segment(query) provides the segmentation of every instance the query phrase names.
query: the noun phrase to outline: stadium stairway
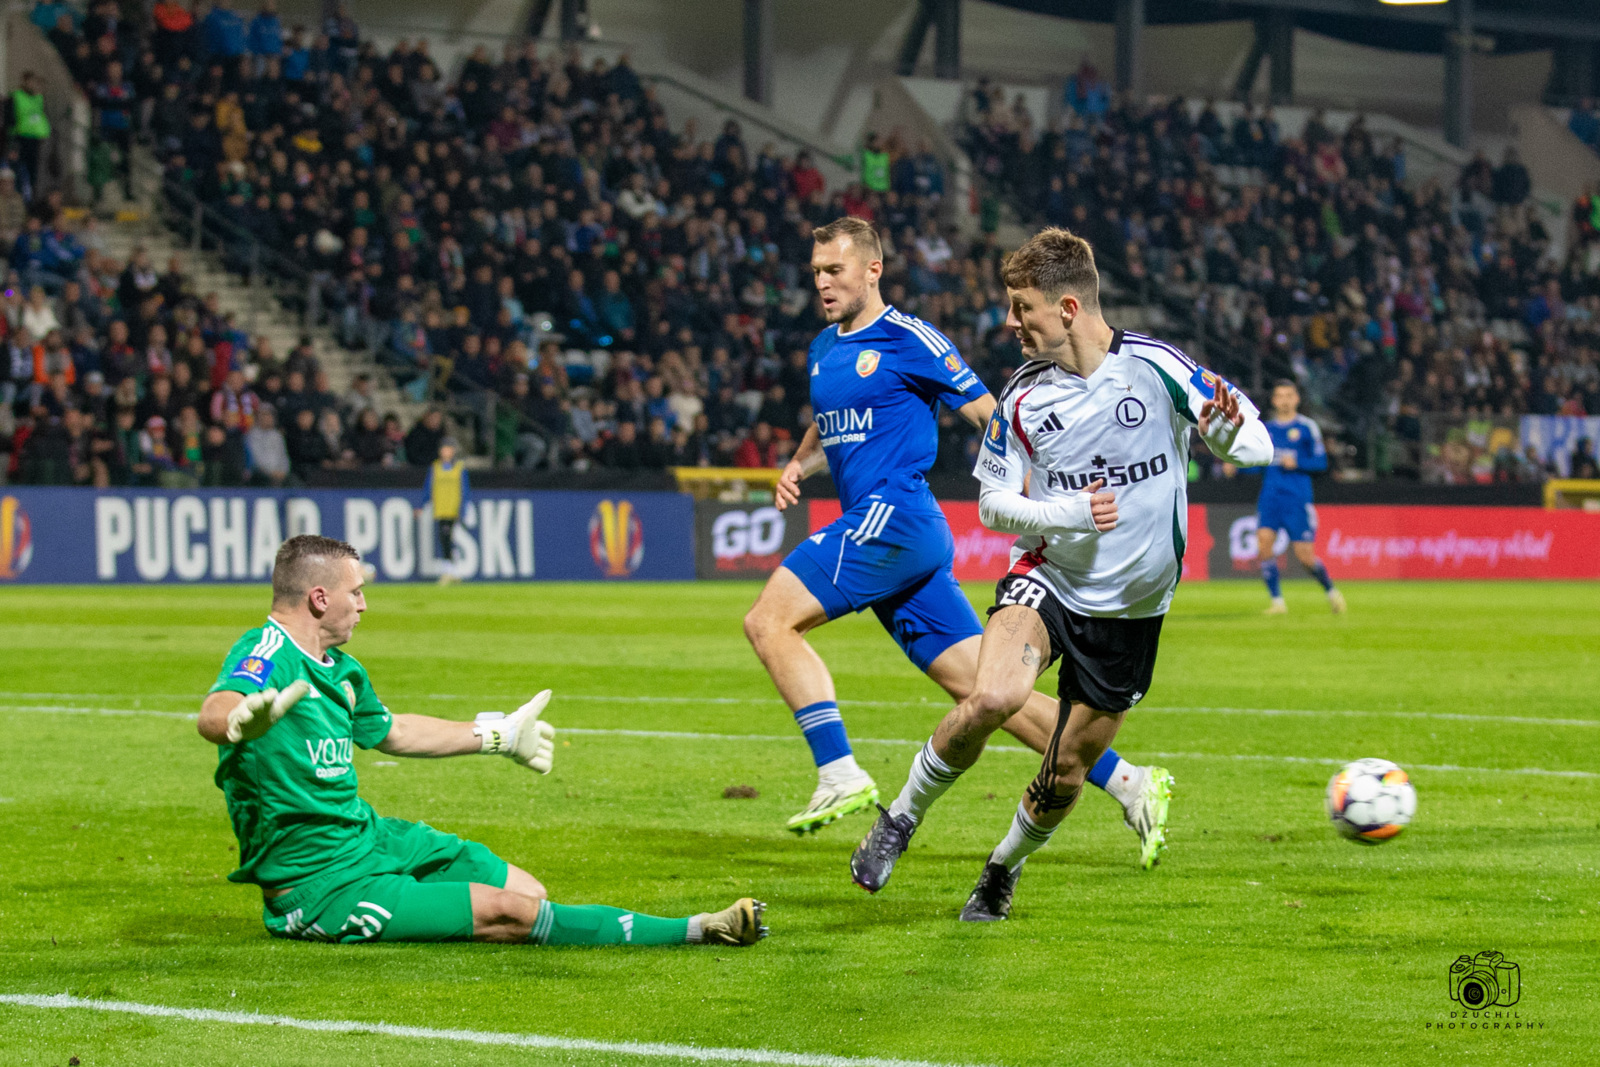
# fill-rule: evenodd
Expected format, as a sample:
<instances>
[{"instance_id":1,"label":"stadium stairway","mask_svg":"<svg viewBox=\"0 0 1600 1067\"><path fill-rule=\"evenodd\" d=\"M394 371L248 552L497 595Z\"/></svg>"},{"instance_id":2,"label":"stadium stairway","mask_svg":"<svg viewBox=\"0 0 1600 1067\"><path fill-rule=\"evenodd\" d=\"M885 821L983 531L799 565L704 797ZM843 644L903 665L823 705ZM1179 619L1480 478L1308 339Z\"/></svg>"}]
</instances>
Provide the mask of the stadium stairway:
<instances>
[{"instance_id":1,"label":"stadium stairway","mask_svg":"<svg viewBox=\"0 0 1600 1067\"><path fill-rule=\"evenodd\" d=\"M373 379L377 410L384 414L396 413L407 428L426 410L426 405L415 403L398 389L389 373L369 353L348 350L341 345L327 323L306 328L300 316L281 305L269 288L252 286L238 274L226 268L215 251L193 247L165 224L157 205L159 166L140 148L132 201L124 200L115 184L106 187L103 201L92 210L99 224L105 252L125 264L138 246L145 248L157 270L163 271L174 255L200 297L216 292L221 310L234 314L239 325L253 337L266 337L279 357L286 356L305 336L311 339L320 366L328 373L331 390L342 398L357 374L366 373Z\"/></svg>"},{"instance_id":2,"label":"stadium stairway","mask_svg":"<svg viewBox=\"0 0 1600 1067\"><path fill-rule=\"evenodd\" d=\"M1551 191L1566 208L1592 188L1600 188L1600 156L1570 131L1569 124L1571 109L1551 109L1539 103L1513 106L1510 111L1516 148L1522 161L1529 171L1535 187Z\"/></svg>"},{"instance_id":3,"label":"stadium stairway","mask_svg":"<svg viewBox=\"0 0 1600 1067\"><path fill-rule=\"evenodd\" d=\"M428 408L409 399L370 352L345 349L327 323L307 330L297 315L282 306L268 289L253 290L238 274L227 269L215 251L195 249L163 223L157 202L161 167L146 148L136 148L134 199L124 203L114 182L93 212L102 222L105 251L125 262L136 246L143 245L159 270L176 254L200 295L217 292L220 303L251 334L268 336L276 353L283 355L309 335L335 394L344 395L356 374L366 373L373 379L379 412L397 414L408 429ZM630 53L642 81L656 94L675 129L693 121L701 136L713 136L729 118L741 123L752 146L771 142L786 154L808 149L832 189L852 179L855 163L851 151L728 88L646 48L637 49L615 42L586 41L577 46L586 63ZM503 44L504 38L470 34L444 35L434 42L434 60L453 77L472 46L481 43ZM475 440L466 409L446 410L448 429L463 442ZM396 38L380 30L372 39L387 52ZM489 456L467 455L468 467L483 468L493 461ZM563 43L543 40L552 55Z\"/></svg>"}]
</instances>

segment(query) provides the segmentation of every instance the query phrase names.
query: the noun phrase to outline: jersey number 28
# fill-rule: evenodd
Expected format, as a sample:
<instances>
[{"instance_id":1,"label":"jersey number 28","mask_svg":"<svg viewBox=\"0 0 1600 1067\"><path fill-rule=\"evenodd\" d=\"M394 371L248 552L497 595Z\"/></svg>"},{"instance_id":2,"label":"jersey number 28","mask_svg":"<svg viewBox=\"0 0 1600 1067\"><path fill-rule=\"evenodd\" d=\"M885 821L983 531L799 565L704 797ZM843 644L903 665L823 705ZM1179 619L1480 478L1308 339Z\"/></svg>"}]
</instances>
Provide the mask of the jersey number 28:
<instances>
[{"instance_id":1,"label":"jersey number 28","mask_svg":"<svg viewBox=\"0 0 1600 1067\"><path fill-rule=\"evenodd\" d=\"M1042 604L1047 591L1043 586L1029 580L1017 578L1009 582L998 602L1000 606L1021 606L1037 610Z\"/></svg>"}]
</instances>

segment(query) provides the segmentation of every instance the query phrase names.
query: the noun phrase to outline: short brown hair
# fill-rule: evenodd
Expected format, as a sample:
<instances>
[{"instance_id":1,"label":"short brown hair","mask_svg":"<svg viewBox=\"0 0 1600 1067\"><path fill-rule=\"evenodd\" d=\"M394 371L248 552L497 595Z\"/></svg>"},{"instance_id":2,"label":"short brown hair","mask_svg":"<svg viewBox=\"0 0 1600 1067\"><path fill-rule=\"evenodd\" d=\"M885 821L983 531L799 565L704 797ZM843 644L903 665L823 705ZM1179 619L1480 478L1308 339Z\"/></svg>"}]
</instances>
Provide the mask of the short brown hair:
<instances>
[{"instance_id":1,"label":"short brown hair","mask_svg":"<svg viewBox=\"0 0 1600 1067\"><path fill-rule=\"evenodd\" d=\"M883 257L882 246L878 236L871 224L864 220L853 216L846 216L814 229L812 236L816 243L828 243L841 238L848 238L853 248L866 255L869 262L874 260L881 261Z\"/></svg>"},{"instance_id":2,"label":"short brown hair","mask_svg":"<svg viewBox=\"0 0 1600 1067\"><path fill-rule=\"evenodd\" d=\"M1097 311L1099 282L1092 250L1088 242L1063 228L1049 227L1038 232L1007 258L1002 269L1002 283L1013 289L1037 288L1053 301L1068 292L1077 298L1086 310Z\"/></svg>"},{"instance_id":3,"label":"short brown hair","mask_svg":"<svg viewBox=\"0 0 1600 1067\"><path fill-rule=\"evenodd\" d=\"M360 554L348 542L323 536L306 534L293 537L283 543L276 554L272 578L274 604L300 600L315 586L328 584L337 579L337 575L331 573L341 559L360 560Z\"/></svg>"}]
</instances>

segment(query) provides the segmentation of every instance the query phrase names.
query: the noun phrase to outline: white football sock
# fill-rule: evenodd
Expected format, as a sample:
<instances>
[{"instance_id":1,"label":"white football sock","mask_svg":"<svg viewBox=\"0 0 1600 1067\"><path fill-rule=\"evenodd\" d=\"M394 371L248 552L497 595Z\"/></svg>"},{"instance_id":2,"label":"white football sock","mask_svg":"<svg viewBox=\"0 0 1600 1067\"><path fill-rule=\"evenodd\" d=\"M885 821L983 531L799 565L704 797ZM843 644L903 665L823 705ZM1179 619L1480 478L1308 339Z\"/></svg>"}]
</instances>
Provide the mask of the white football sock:
<instances>
[{"instance_id":1,"label":"white football sock","mask_svg":"<svg viewBox=\"0 0 1600 1067\"><path fill-rule=\"evenodd\" d=\"M935 752L930 738L914 759L908 779L900 794L889 808L891 814L897 816L909 815L915 824L920 824L929 807L952 786L962 772L948 766Z\"/></svg>"},{"instance_id":2,"label":"white football sock","mask_svg":"<svg viewBox=\"0 0 1600 1067\"><path fill-rule=\"evenodd\" d=\"M1027 812L1025 802L1019 802L1011 827L1004 839L991 855L990 861L1001 864L1013 872L1020 867L1028 856L1046 845L1056 828L1044 828L1037 825Z\"/></svg>"},{"instance_id":3,"label":"white football sock","mask_svg":"<svg viewBox=\"0 0 1600 1067\"><path fill-rule=\"evenodd\" d=\"M1126 808L1138 801L1149 771L1145 767L1130 764L1124 759L1119 759L1105 786L1105 791Z\"/></svg>"},{"instance_id":4,"label":"white football sock","mask_svg":"<svg viewBox=\"0 0 1600 1067\"><path fill-rule=\"evenodd\" d=\"M852 754L847 754L818 768L820 786L841 786L851 784L863 778L869 777L858 765Z\"/></svg>"}]
</instances>

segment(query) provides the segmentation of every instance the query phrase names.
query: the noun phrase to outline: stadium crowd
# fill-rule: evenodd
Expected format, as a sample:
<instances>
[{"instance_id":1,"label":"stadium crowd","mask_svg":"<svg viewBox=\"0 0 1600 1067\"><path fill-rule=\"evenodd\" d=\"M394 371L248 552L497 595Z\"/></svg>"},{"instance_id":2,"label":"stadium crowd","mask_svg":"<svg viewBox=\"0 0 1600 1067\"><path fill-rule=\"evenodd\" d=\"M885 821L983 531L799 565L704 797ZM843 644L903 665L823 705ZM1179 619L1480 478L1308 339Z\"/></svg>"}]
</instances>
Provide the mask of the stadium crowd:
<instances>
[{"instance_id":1,"label":"stadium crowd","mask_svg":"<svg viewBox=\"0 0 1600 1067\"><path fill-rule=\"evenodd\" d=\"M1532 202L1529 173L1511 149L1497 167L1479 154L1450 186L1436 181L1407 182L1405 150L1397 139L1381 144L1359 117L1338 131L1317 111L1298 132L1282 131L1272 109L1245 106L1225 123L1214 106L1175 99L1156 106L1116 98L1088 63L1067 81L1062 120L1042 129L1019 95L1009 105L998 86L981 81L970 97L964 132L976 168L1026 223L1064 225L1089 238L1105 271L1128 293L1166 301L1170 314L1204 337L1206 357L1236 381L1292 376L1301 383L1314 410L1334 417L1357 442L1376 432L1417 440L1423 415L1484 416L1600 412L1600 198L1586 197L1575 209L1577 228L1562 261L1550 257L1551 237Z\"/></svg>"},{"instance_id":2,"label":"stadium crowd","mask_svg":"<svg viewBox=\"0 0 1600 1067\"><path fill-rule=\"evenodd\" d=\"M862 183L831 191L806 153L782 159L770 145L753 151L734 122L702 139L691 123L676 131L626 58L585 65L576 53L542 58L533 46L492 57L480 47L448 82L421 41L381 54L344 15L330 19L316 35L282 25L269 2L247 22L222 0L205 13L157 3L151 32L73 33L69 17L53 33L96 105L96 126L152 143L172 185L190 191L244 233L309 267L346 344L371 348L413 398L467 412L498 460L526 465L648 467L685 463L765 465L783 461L809 421L805 348L820 326L808 273L811 226L845 213L871 213L896 236L890 283L953 313L973 271L987 270L981 290L994 291L993 254L957 261L937 218L944 168L929 150L873 145Z\"/></svg>"},{"instance_id":3,"label":"stadium crowd","mask_svg":"<svg viewBox=\"0 0 1600 1067\"><path fill-rule=\"evenodd\" d=\"M1068 81L1064 119L1047 129L986 81L970 95L967 142L987 187L981 236L964 242L944 220L945 168L928 145L869 136L853 183L831 189L810 157L748 146L735 122L703 138L691 121L676 130L625 55L612 63L509 46L496 58L480 46L449 81L421 40L381 53L342 10L314 32L284 25L270 0L248 19L222 0L208 8L161 0L147 26L122 19L114 0L100 0L84 18L56 0L34 10L93 102L103 181L124 175L132 141L152 144L168 178L248 236L306 266L346 345L370 349L410 394L475 423L480 445L504 465L638 468L686 464L767 466L781 463L810 421L805 347L820 328L807 270L811 227L847 213L872 219L885 240L885 299L946 331L992 388L1019 362L998 277L1000 197L1028 224L1064 224L1092 240L1109 278L1125 296L1161 302L1203 336L1207 360L1245 383L1289 374L1302 382L1311 405L1359 446L1377 434L1417 439L1422 415L1600 411L1600 232L1584 223L1557 267L1520 162L1474 160L1452 186L1407 182L1400 144L1379 145L1360 120L1336 132L1320 114L1286 137L1268 108L1223 123L1214 108L1123 102L1087 64ZM49 381L50 359L23 359L18 339L57 353L21 321L32 293L13 297L11 389L27 399L22 432L41 418L35 399L94 388L149 406L156 391L196 400L193 420L164 410L168 452L194 459L214 441L212 474L167 474L159 463L67 463L75 478L299 478L310 467L430 462L443 429L437 409L409 430L370 408L370 381L342 399L326 391L308 349L280 358L206 311L192 293L143 308L125 287L95 289L87 256L62 269L54 246L72 243L48 202L28 208L0 183L0 228L10 220L37 256L11 254L19 292L41 282L43 304L59 317L77 300L104 303L61 335L82 349L147 348L151 334L189 357L185 384L158 359L132 377L114 360L75 355L66 393ZM940 466L969 468L970 433L947 417ZM278 433L288 460L264 474L249 437ZM5 157L26 185L34 164L21 137L10 137ZM119 419L79 431L105 456ZM13 475L29 476L26 441L12 442ZM132 427L157 447L144 410ZM241 266L241 240L226 251Z\"/></svg>"},{"instance_id":4,"label":"stadium crowd","mask_svg":"<svg viewBox=\"0 0 1600 1067\"><path fill-rule=\"evenodd\" d=\"M275 353L267 337L250 338L217 304L216 296L199 297L176 258L160 269L142 249L123 265L100 250L92 221L76 229L41 204L20 233L0 233L12 245L11 282L0 295L0 468L9 481L43 484L198 486L279 485L302 482L316 468L431 462L444 433L441 414L432 411L406 434L394 416L382 417L375 407L371 378L359 376L344 396L334 396L308 339L288 353ZM16 194L12 177L0 170L0 209Z\"/></svg>"}]
</instances>

